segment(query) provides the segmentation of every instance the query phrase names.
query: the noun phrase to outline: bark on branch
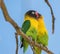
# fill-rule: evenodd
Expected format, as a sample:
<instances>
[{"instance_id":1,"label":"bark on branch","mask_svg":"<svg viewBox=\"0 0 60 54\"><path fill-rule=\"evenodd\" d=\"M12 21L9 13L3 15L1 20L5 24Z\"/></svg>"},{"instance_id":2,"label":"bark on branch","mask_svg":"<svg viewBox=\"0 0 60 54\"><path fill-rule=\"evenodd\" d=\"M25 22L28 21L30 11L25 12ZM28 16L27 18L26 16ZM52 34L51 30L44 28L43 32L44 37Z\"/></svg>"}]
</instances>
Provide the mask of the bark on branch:
<instances>
[{"instance_id":1,"label":"bark on branch","mask_svg":"<svg viewBox=\"0 0 60 54\"><path fill-rule=\"evenodd\" d=\"M0 8L1 6L1 0L0 1Z\"/></svg>"},{"instance_id":2,"label":"bark on branch","mask_svg":"<svg viewBox=\"0 0 60 54\"><path fill-rule=\"evenodd\" d=\"M35 43L35 42L30 40L30 38L29 38L22 32L20 28L14 20L10 17L8 13L5 5L3 1L4 0L1 0L1 7L5 20L9 22L13 27L13 29L14 27L17 33L18 34L22 36L26 41L27 39L27 42L33 46L35 46L42 49L43 50L49 54L54 54L49 50L48 49L48 48L43 46L42 44Z\"/></svg>"},{"instance_id":3,"label":"bark on branch","mask_svg":"<svg viewBox=\"0 0 60 54\"><path fill-rule=\"evenodd\" d=\"M45 0L45 1L49 7L51 12L52 18L52 35L54 33L55 23L55 17L51 6L48 0Z\"/></svg>"},{"instance_id":4,"label":"bark on branch","mask_svg":"<svg viewBox=\"0 0 60 54\"><path fill-rule=\"evenodd\" d=\"M15 33L16 43L16 54L18 54L18 35L19 34Z\"/></svg>"}]
</instances>

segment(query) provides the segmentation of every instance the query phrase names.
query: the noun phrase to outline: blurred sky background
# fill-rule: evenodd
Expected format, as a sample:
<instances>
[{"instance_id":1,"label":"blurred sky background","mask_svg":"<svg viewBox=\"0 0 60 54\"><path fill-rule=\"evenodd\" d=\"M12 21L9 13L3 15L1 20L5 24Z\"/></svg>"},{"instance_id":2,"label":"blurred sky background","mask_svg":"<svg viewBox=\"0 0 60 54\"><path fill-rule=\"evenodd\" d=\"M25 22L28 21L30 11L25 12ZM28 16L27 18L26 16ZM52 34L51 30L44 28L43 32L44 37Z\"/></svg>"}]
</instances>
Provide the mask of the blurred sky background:
<instances>
[{"instance_id":1,"label":"blurred sky background","mask_svg":"<svg viewBox=\"0 0 60 54\"><path fill-rule=\"evenodd\" d=\"M60 0L49 0L50 3L53 9L54 14L56 19L55 22L55 32L56 33L52 34L52 25L51 27L52 23L52 18L50 12L50 10L46 3L45 4L44 0L4 0L6 6L9 14L14 21L21 27L21 26L23 22L25 12L32 9L37 11L44 16L44 20L46 25L47 31L48 29L49 38L49 42L48 47L50 51L51 49L51 51L55 53L53 54L60 54L60 28L59 30L60 26ZM16 32L14 28L12 27L10 23L6 22L2 13L2 11L0 8L0 54L15 54L16 43L15 40L15 32ZM33 53L30 47L29 48L26 53L27 54L33 54ZM19 54L23 54L23 49L20 49L20 46L19 48ZM43 53L41 54L46 54L43 50Z\"/></svg>"}]
</instances>

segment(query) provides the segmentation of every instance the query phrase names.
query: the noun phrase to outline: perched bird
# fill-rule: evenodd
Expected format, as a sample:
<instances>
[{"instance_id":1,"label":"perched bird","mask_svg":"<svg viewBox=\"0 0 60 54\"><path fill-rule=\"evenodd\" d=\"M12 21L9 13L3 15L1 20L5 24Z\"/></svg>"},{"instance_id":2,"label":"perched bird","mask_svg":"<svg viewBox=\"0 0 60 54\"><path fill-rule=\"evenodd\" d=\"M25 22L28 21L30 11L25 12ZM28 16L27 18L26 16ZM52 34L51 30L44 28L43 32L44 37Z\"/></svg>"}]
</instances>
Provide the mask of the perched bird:
<instances>
[{"instance_id":1,"label":"perched bird","mask_svg":"<svg viewBox=\"0 0 60 54\"><path fill-rule=\"evenodd\" d=\"M33 38L31 39L39 44L43 44L43 46L47 46L48 44L48 33L46 28L45 25L44 21L43 16L36 11L34 10L30 10L25 13L24 21L22 25L22 30L27 36ZM25 53L28 48L28 44L29 45L27 41L25 39L24 41L24 37L23 39L21 35L20 39L22 43L21 45L21 49L23 46L23 52ZM41 49L36 47L37 46L33 46L35 54L41 54Z\"/></svg>"}]
</instances>

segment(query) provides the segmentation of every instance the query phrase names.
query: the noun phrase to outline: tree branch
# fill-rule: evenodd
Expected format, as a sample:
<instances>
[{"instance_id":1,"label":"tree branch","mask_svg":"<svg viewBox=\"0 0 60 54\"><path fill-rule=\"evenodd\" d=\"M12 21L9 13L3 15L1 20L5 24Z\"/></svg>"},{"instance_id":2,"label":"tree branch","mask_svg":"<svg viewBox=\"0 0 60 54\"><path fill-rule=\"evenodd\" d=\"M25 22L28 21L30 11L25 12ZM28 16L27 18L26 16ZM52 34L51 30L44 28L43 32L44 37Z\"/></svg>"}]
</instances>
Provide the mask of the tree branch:
<instances>
[{"instance_id":1,"label":"tree branch","mask_svg":"<svg viewBox=\"0 0 60 54\"><path fill-rule=\"evenodd\" d=\"M35 42L30 40L30 38L27 38L29 37L25 35L21 30L15 21L10 17L8 13L5 5L3 1L4 0L1 0L2 4L1 2L1 7L5 20L9 22L15 29L17 33L18 34L22 36L29 44L32 44L32 46L36 46L36 47L40 48L48 53L53 54L49 49L48 51L48 48L43 46L42 44L35 43Z\"/></svg>"},{"instance_id":2,"label":"tree branch","mask_svg":"<svg viewBox=\"0 0 60 54\"><path fill-rule=\"evenodd\" d=\"M54 30L55 26L54 28L55 22L55 17L51 6L48 0L45 0L45 1L49 7L51 12L52 18L52 35L54 32Z\"/></svg>"},{"instance_id":3,"label":"tree branch","mask_svg":"<svg viewBox=\"0 0 60 54\"><path fill-rule=\"evenodd\" d=\"M0 1L0 8L1 6L1 0Z\"/></svg>"},{"instance_id":4,"label":"tree branch","mask_svg":"<svg viewBox=\"0 0 60 54\"><path fill-rule=\"evenodd\" d=\"M18 35L19 34L15 33L16 43L16 54L18 54Z\"/></svg>"}]
</instances>

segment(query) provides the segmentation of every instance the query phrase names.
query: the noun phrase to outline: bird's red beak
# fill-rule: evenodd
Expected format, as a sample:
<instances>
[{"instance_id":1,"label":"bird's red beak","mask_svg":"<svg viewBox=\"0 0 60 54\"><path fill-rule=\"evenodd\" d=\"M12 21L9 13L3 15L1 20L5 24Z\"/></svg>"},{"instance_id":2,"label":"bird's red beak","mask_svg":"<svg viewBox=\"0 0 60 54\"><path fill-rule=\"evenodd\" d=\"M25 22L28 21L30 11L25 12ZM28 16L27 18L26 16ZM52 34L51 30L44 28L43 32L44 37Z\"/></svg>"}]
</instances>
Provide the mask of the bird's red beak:
<instances>
[{"instance_id":1,"label":"bird's red beak","mask_svg":"<svg viewBox=\"0 0 60 54\"><path fill-rule=\"evenodd\" d=\"M39 15L38 12L35 12L35 14L37 17L38 19Z\"/></svg>"}]
</instances>

